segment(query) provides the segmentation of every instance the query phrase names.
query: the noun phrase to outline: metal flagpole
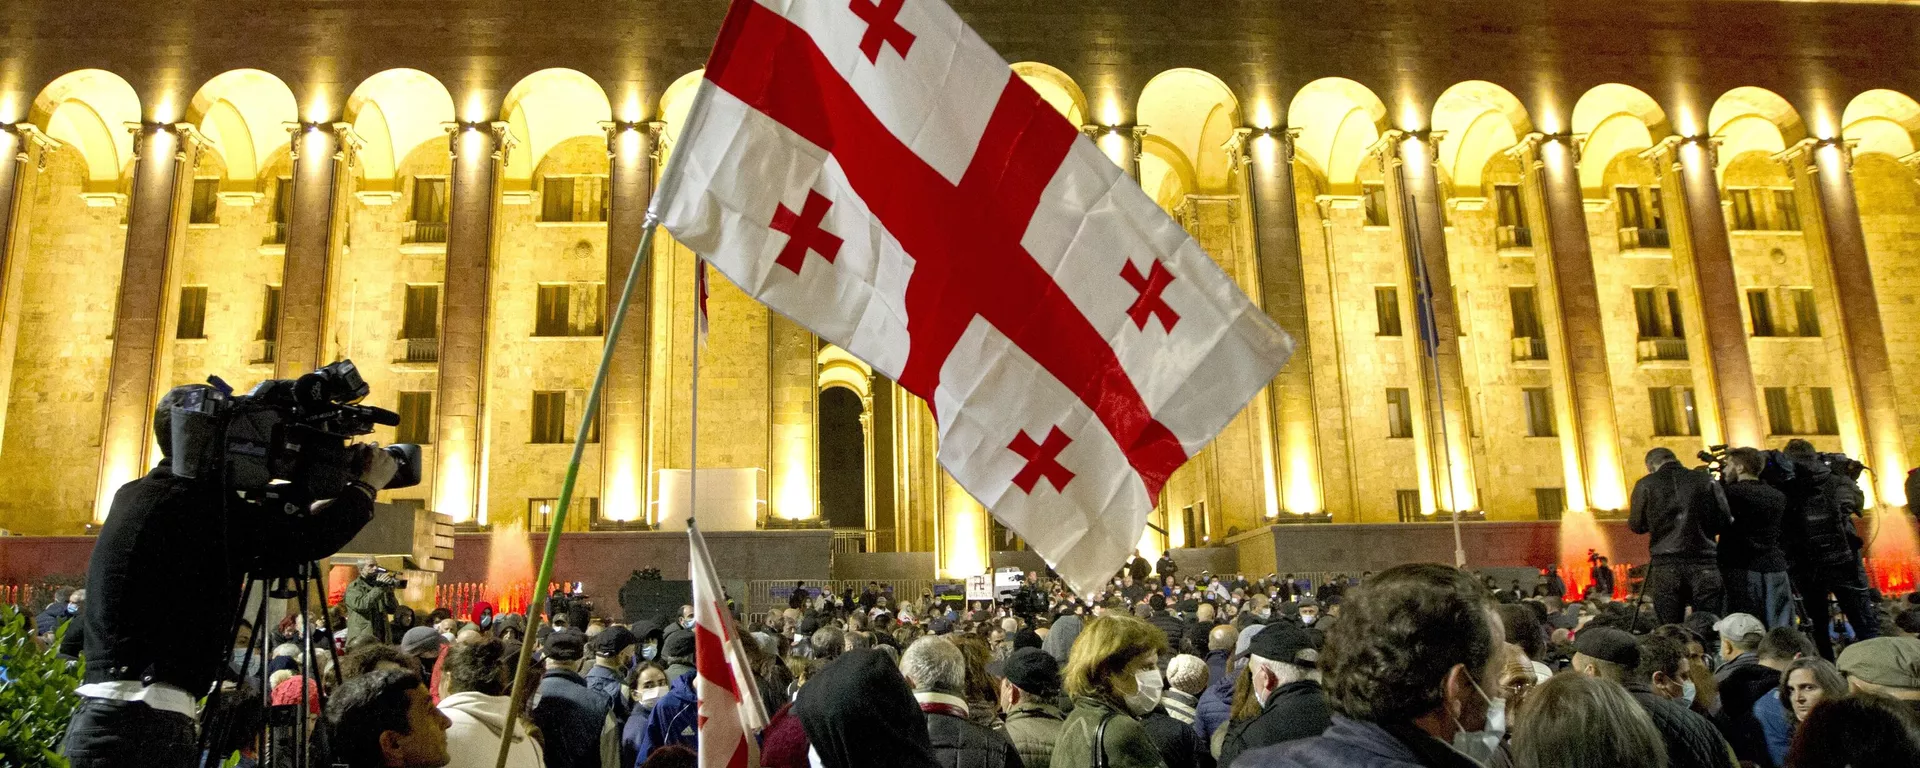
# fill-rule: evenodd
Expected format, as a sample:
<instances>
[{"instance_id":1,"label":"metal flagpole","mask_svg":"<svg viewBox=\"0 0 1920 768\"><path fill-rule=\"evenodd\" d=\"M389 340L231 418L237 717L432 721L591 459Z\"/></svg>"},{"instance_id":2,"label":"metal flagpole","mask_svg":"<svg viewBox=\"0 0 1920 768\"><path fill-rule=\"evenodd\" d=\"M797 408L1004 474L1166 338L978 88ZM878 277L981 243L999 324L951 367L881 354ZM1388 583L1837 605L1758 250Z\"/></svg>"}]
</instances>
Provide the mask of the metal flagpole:
<instances>
[{"instance_id":1,"label":"metal flagpole","mask_svg":"<svg viewBox=\"0 0 1920 768\"><path fill-rule=\"evenodd\" d=\"M1408 218L1411 265L1414 277L1418 282L1416 297L1421 303L1420 327L1425 364L1431 367L1440 444L1439 466L1445 476L1455 549L1456 568L1464 569L1466 565L1456 484L1453 471L1448 421L1444 399L1444 386L1438 358L1439 330L1433 306L1433 290L1424 255L1417 205L1408 187L1404 159L1394 167L1401 194L1401 205Z\"/></svg>"}]
</instances>

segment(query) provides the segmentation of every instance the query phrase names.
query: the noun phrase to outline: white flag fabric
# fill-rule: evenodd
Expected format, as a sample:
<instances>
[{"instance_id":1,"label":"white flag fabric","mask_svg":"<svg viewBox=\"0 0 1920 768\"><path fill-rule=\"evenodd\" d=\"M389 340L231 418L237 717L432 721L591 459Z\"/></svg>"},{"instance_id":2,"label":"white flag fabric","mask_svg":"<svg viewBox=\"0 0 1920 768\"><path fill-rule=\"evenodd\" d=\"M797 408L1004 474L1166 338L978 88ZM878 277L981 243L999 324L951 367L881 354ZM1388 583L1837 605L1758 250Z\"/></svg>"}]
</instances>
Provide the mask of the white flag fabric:
<instances>
[{"instance_id":1,"label":"white flag fabric","mask_svg":"<svg viewBox=\"0 0 1920 768\"><path fill-rule=\"evenodd\" d=\"M939 0L735 0L728 13L656 203L665 227L748 294L854 354L932 405L939 427L939 461L958 482L1032 546L1075 590L1088 595L1130 554L1168 476L1216 435L1283 366L1293 345L1171 218L1091 142L1013 73L1006 62Z\"/></svg>"},{"instance_id":2,"label":"white flag fabric","mask_svg":"<svg viewBox=\"0 0 1920 768\"><path fill-rule=\"evenodd\" d=\"M701 768L752 768L759 765L756 730L766 727L767 715L741 642L726 606L724 594L701 533L690 521L690 573L694 608L696 652L695 689L698 701L698 763Z\"/></svg>"}]
</instances>

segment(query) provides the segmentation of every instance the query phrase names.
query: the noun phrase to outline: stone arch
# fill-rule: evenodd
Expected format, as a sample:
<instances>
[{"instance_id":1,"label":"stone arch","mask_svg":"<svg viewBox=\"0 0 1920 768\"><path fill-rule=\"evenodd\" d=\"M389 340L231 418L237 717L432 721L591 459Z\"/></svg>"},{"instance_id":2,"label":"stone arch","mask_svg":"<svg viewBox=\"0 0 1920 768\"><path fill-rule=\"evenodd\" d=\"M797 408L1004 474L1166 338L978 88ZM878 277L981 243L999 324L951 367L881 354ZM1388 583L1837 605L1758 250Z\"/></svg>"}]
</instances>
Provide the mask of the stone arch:
<instances>
[{"instance_id":1,"label":"stone arch","mask_svg":"<svg viewBox=\"0 0 1920 768\"><path fill-rule=\"evenodd\" d=\"M1183 157L1193 173L1193 193L1214 193L1228 191L1232 182L1233 164L1223 147L1240 125L1239 102L1229 88L1216 76L1197 69L1180 68L1165 71L1152 78L1142 91L1136 110L1136 120L1166 147ZM1172 168L1150 169L1146 154L1142 156L1141 179L1146 183L1150 174L1165 173Z\"/></svg>"},{"instance_id":2,"label":"stone arch","mask_svg":"<svg viewBox=\"0 0 1920 768\"><path fill-rule=\"evenodd\" d=\"M1476 188L1481 186L1482 171L1493 156L1513 147L1524 136L1533 131L1533 125L1524 107L1509 91L1493 83L1475 80L1456 84L1441 94L1433 109L1432 128L1444 132L1438 144L1438 158L1443 174L1461 188Z\"/></svg>"},{"instance_id":3,"label":"stone arch","mask_svg":"<svg viewBox=\"0 0 1920 768\"><path fill-rule=\"evenodd\" d=\"M1588 197L1605 197L1606 174L1623 153L1637 153L1652 147L1654 143L1672 134L1672 126L1665 111L1649 95L1635 87L1617 83L1606 83L1590 89L1576 102L1572 115L1573 135L1584 137L1579 168L1582 187Z\"/></svg>"},{"instance_id":4,"label":"stone arch","mask_svg":"<svg viewBox=\"0 0 1920 768\"><path fill-rule=\"evenodd\" d=\"M1920 144L1920 104L1901 92L1884 89L1862 92L1848 104L1843 113L1842 137L1855 143L1854 152L1856 156L1871 153L1884 153L1897 159L1914 153Z\"/></svg>"},{"instance_id":5,"label":"stone arch","mask_svg":"<svg viewBox=\"0 0 1920 768\"><path fill-rule=\"evenodd\" d=\"M202 85L189 102L185 119L196 126L212 147L219 151L226 163L227 179L251 190L266 165L264 161L291 140L286 125L298 121L299 113L296 100L290 88L275 75L256 69L238 69L219 74Z\"/></svg>"},{"instance_id":6,"label":"stone arch","mask_svg":"<svg viewBox=\"0 0 1920 768\"><path fill-rule=\"evenodd\" d=\"M1709 134L1721 142L1719 153L1719 172L1724 173L1733 160L1751 151L1779 152L1807 137L1805 126L1799 114L1784 98L1763 88L1744 86L1730 90L1717 99L1709 112L1708 123Z\"/></svg>"},{"instance_id":7,"label":"stone arch","mask_svg":"<svg viewBox=\"0 0 1920 768\"><path fill-rule=\"evenodd\" d=\"M1033 62L1020 62L1010 65L1014 72L1072 124L1078 126L1089 123L1089 114L1084 91L1062 70L1043 63Z\"/></svg>"},{"instance_id":8,"label":"stone arch","mask_svg":"<svg viewBox=\"0 0 1920 768\"><path fill-rule=\"evenodd\" d=\"M830 344L823 344L816 358L818 377L817 388L822 391L835 386L848 388L863 398L870 398L872 394L873 371L871 366L840 347Z\"/></svg>"},{"instance_id":9,"label":"stone arch","mask_svg":"<svg viewBox=\"0 0 1920 768\"><path fill-rule=\"evenodd\" d=\"M1288 104L1287 125L1300 132L1295 144L1296 158L1316 171L1334 193L1350 193L1357 189L1358 177L1369 149L1389 126L1386 105L1374 92L1358 82L1344 78L1330 77L1313 81L1301 89Z\"/></svg>"},{"instance_id":10,"label":"stone arch","mask_svg":"<svg viewBox=\"0 0 1920 768\"><path fill-rule=\"evenodd\" d=\"M446 125L456 120L454 103L446 87L431 75L416 69L398 68L374 74L361 83L348 97L343 119L350 124L361 143L356 164L367 187L371 189L390 189L401 160L429 141L443 139Z\"/></svg>"},{"instance_id":11,"label":"stone arch","mask_svg":"<svg viewBox=\"0 0 1920 768\"><path fill-rule=\"evenodd\" d=\"M677 138L680 130L684 127L693 103L695 94L704 76L704 70L696 70L683 75L671 83L662 93L660 100L660 108L658 113L665 124L663 136L669 148Z\"/></svg>"},{"instance_id":12,"label":"stone arch","mask_svg":"<svg viewBox=\"0 0 1920 768\"><path fill-rule=\"evenodd\" d=\"M506 177L510 183L527 181L553 147L578 137L603 135L603 125L612 119L611 105L600 85L579 71L565 68L549 68L529 74L510 89L503 102L502 113L519 145L508 154Z\"/></svg>"},{"instance_id":13,"label":"stone arch","mask_svg":"<svg viewBox=\"0 0 1920 768\"><path fill-rule=\"evenodd\" d=\"M104 70L86 69L71 72L52 81L35 97L28 121L52 138L75 148L85 160L88 192L111 192L129 169L133 159L133 137L123 126L143 120L138 94L122 77Z\"/></svg>"}]
</instances>

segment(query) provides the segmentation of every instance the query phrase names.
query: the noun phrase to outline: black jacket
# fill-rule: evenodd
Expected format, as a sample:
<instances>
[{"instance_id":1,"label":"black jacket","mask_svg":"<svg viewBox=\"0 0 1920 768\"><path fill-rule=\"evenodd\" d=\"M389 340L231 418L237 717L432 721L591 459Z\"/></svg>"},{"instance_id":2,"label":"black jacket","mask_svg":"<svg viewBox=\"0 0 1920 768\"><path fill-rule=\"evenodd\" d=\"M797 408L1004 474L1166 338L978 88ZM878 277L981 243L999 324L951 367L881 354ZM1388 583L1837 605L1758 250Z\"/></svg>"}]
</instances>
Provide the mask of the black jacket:
<instances>
[{"instance_id":1,"label":"black jacket","mask_svg":"<svg viewBox=\"0 0 1920 768\"><path fill-rule=\"evenodd\" d=\"M1851 518L1861 514L1864 500L1856 482L1827 468L1825 462L1795 462L1793 479L1787 489L1787 512L1783 518L1782 537L1788 558L1794 567L1844 565L1854 560L1861 544Z\"/></svg>"},{"instance_id":2,"label":"black jacket","mask_svg":"<svg viewBox=\"0 0 1920 768\"><path fill-rule=\"evenodd\" d=\"M352 489L313 515L294 517L236 505L223 509L217 486L174 477L165 459L153 471L117 490L108 518L93 549L88 571L88 597L84 604L86 681L140 680L169 683L198 696L208 691L218 671L231 661L231 633L245 573L326 557L340 550L372 517L372 498Z\"/></svg>"},{"instance_id":3,"label":"black jacket","mask_svg":"<svg viewBox=\"0 0 1920 768\"><path fill-rule=\"evenodd\" d=\"M1726 530L1731 523L1727 501L1719 485L1705 473L1688 469L1677 462L1672 462L1637 481L1632 495L1629 527L1634 533L1652 534L1649 548L1653 563L1715 563L1716 554L1715 536Z\"/></svg>"},{"instance_id":4,"label":"black jacket","mask_svg":"<svg viewBox=\"0 0 1920 768\"><path fill-rule=\"evenodd\" d=\"M1720 710L1714 721L1740 759L1758 763L1767 759L1762 730L1752 711L1755 702L1779 686L1781 672L1757 663L1739 664L1718 685L1720 696Z\"/></svg>"},{"instance_id":5,"label":"black jacket","mask_svg":"<svg viewBox=\"0 0 1920 768\"><path fill-rule=\"evenodd\" d=\"M1147 622L1165 634L1169 648L1177 650L1181 647L1181 641L1186 632L1187 627L1186 623L1165 609L1152 613Z\"/></svg>"},{"instance_id":6,"label":"black jacket","mask_svg":"<svg viewBox=\"0 0 1920 768\"><path fill-rule=\"evenodd\" d=\"M600 741L603 726L607 720L612 704L606 697L588 688L582 675L566 670L550 669L544 673L531 709L530 718L544 736L546 768L598 768L601 764Z\"/></svg>"},{"instance_id":7,"label":"black jacket","mask_svg":"<svg viewBox=\"0 0 1920 768\"><path fill-rule=\"evenodd\" d=\"M1023 764L1011 741L1002 733L954 715L942 713L926 713L925 718L934 757L941 768L1023 768Z\"/></svg>"},{"instance_id":8,"label":"black jacket","mask_svg":"<svg viewBox=\"0 0 1920 768\"><path fill-rule=\"evenodd\" d=\"M1142 726L1158 750L1167 768L1215 768L1216 763L1207 745L1201 741L1193 725L1174 718L1163 707L1159 707L1142 719Z\"/></svg>"},{"instance_id":9,"label":"black jacket","mask_svg":"<svg viewBox=\"0 0 1920 768\"><path fill-rule=\"evenodd\" d=\"M1761 481L1751 480L1724 485L1724 491L1734 524L1720 538L1717 556L1719 568L1761 572L1785 572L1788 566L1786 555L1780 544L1781 524L1787 502L1785 494Z\"/></svg>"},{"instance_id":10,"label":"black jacket","mask_svg":"<svg viewBox=\"0 0 1920 768\"><path fill-rule=\"evenodd\" d=\"M1219 765L1231 766L1241 753L1293 740L1319 736L1332 725L1331 714L1320 683L1310 680L1303 680L1280 687L1273 692L1259 715L1251 720L1233 724L1223 741L1219 757Z\"/></svg>"},{"instance_id":11,"label":"black jacket","mask_svg":"<svg viewBox=\"0 0 1920 768\"><path fill-rule=\"evenodd\" d=\"M1670 768L1733 768L1733 754L1727 742L1710 721L1679 703L1660 696L1644 683L1629 683L1624 686L1651 719L1667 749Z\"/></svg>"}]
</instances>

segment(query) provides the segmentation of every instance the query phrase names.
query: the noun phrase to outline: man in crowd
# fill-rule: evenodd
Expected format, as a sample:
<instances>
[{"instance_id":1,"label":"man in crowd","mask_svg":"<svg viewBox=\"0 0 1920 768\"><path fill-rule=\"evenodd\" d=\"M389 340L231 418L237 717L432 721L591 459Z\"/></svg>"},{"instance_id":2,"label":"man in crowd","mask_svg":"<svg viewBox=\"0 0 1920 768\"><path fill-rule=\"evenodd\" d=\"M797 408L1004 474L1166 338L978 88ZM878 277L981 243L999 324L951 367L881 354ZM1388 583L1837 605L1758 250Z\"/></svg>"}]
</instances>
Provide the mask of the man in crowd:
<instances>
[{"instance_id":1,"label":"man in crowd","mask_svg":"<svg viewBox=\"0 0 1920 768\"><path fill-rule=\"evenodd\" d=\"M435 665L438 661L443 647L448 644L447 637L431 627L415 627L408 630L401 640L399 651L416 659L417 669L430 678Z\"/></svg>"},{"instance_id":2,"label":"man in crowd","mask_svg":"<svg viewBox=\"0 0 1920 768\"><path fill-rule=\"evenodd\" d=\"M965 699L966 661L957 646L945 638L928 636L918 639L902 655L900 667L925 718L934 754L941 765L950 768L977 766L981 768L1023 768L1021 758L1006 735L971 721L969 704Z\"/></svg>"},{"instance_id":3,"label":"man in crowd","mask_svg":"<svg viewBox=\"0 0 1920 768\"><path fill-rule=\"evenodd\" d=\"M1155 571L1156 575L1163 577L1177 577L1179 567L1172 557L1171 550L1166 550L1156 564Z\"/></svg>"},{"instance_id":4,"label":"man in crowd","mask_svg":"<svg viewBox=\"0 0 1920 768\"><path fill-rule=\"evenodd\" d=\"M1843 613L1852 621L1856 640L1879 637L1879 623L1859 552L1862 543L1854 528L1853 518L1862 514L1863 496L1855 480L1833 470L1808 441L1798 439L1788 442L1784 454L1792 464L1793 478L1786 493L1788 504L1782 533L1792 567L1791 578L1802 599L1810 625L1814 628L1814 643L1823 658L1834 658L1832 640L1824 629L1830 621L1829 593L1838 602Z\"/></svg>"},{"instance_id":5,"label":"man in crowd","mask_svg":"<svg viewBox=\"0 0 1920 768\"><path fill-rule=\"evenodd\" d=\"M1002 731L1013 746L1026 768L1048 768L1052 751L1066 717L1055 703L1062 691L1059 663L1050 655L1038 649L1024 648L1016 651L1005 660L989 665L988 671L1000 680L999 707L1005 715Z\"/></svg>"},{"instance_id":6,"label":"man in crowd","mask_svg":"<svg viewBox=\"0 0 1920 768\"><path fill-rule=\"evenodd\" d=\"M374 642L385 643L393 642L389 630L389 616L398 606L393 589L393 584L383 569L370 559L361 564L358 577L347 585L343 601L347 609L346 633L347 643L355 643L360 637L371 637Z\"/></svg>"},{"instance_id":7,"label":"man in crowd","mask_svg":"<svg viewBox=\"0 0 1920 768\"><path fill-rule=\"evenodd\" d=\"M378 670L348 681L332 694L326 708L336 758L350 768L436 768L450 764L447 732L450 722L447 716L434 707L422 678L410 672L397 670Z\"/></svg>"},{"instance_id":8,"label":"man in crowd","mask_svg":"<svg viewBox=\"0 0 1920 768\"><path fill-rule=\"evenodd\" d=\"M1725 494L1709 475L1687 469L1668 448L1654 448L1646 454L1648 474L1637 482L1632 494L1629 527L1635 533L1650 534L1651 569L1645 587L1651 594L1659 623L1680 623L1689 608L1719 612L1724 610L1724 591L1716 561L1717 551L1715 537L1730 527L1731 519Z\"/></svg>"},{"instance_id":9,"label":"man in crowd","mask_svg":"<svg viewBox=\"0 0 1920 768\"><path fill-rule=\"evenodd\" d=\"M613 702L590 689L577 669L585 653L585 636L577 630L559 629L548 635L542 645L546 658L546 669L538 688L538 696L532 705L531 718L544 736L547 768L600 768L603 738L611 731L609 714Z\"/></svg>"},{"instance_id":10,"label":"man in crowd","mask_svg":"<svg viewBox=\"0 0 1920 768\"><path fill-rule=\"evenodd\" d=\"M1720 631L1723 656L1731 652L1733 660L1716 671L1718 707L1712 715L1742 761L1763 762L1767 759L1763 731L1753 712L1754 703L1778 689L1782 672L1797 658L1812 656L1816 651L1804 634L1788 626L1763 631L1758 620L1748 614L1730 614L1715 627Z\"/></svg>"},{"instance_id":11,"label":"man in crowd","mask_svg":"<svg viewBox=\"0 0 1920 768\"><path fill-rule=\"evenodd\" d=\"M1147 597L1151 612L1146 618L1149 623L1166 634L1169 647L1177 649L1186 630L1186 623L1169 611L1165 597L1156 591Z\"/></svg>"},{"instance_id":12,"label":"man in crowd","mask_svg":"<svg viewBox=\"0 0 1920 768\"><path fill-rule=\"evenodd\" d=\"M1354 595L1340 624L1333 629L1321 662L1333 723L1323 735L1247 752L1238 762L1238 768L1313 768L1344 765L1417 765L1429 768L1476 768L1475 759L1454 748L1454 743L1489 754L1499 735L1490 733L1490 713L1494 712L1504 633L1492 597L1471 576L1459 570L1435 564L1409 564L1383 571Z\"/></svg>"},{"instance_id":13,"label":"man in crowd","mask_svg":"<svg viewBox=\"0 0 1920 768\"><path fill-rule=\"evenodd\" d=\"M486 639L478 642L459 644L448 650L442 674L447 695L439 701L438 708L450 722L445 733L452 766L490 766L494 764L510 706L514 656L510 656L500 640ZM529 734L526 718L516 718L507 766L511 768L545 768L541 745Z\"/></svg>"},{"instance_id":14,"label":"man in crowd","mask_svg":"<svg viewBox=\"0 0 1920 768\"><path fill-rule=\"evenodd\" d=\"M1221 764L1231 766L1242 752L1319 735L1331 725L1331 718L1317 673L1319 650L1311 633L1288 622L1277 622L1266 626L1248 645L1247 659L1252 679L1252 691L1261 708L1258 717L1231 725L1222 745L1219 757Z\"/></svg>"},{"instance_id":15,"label":"man in crowd","mask_svg":"<svg viewBox=\"0 0 1920 768\"><path fill-rule=\"evenodd\" d=\"M1887 637L1860 641L1848 647L1839 658L1838 667L1853 691L1877 694L1897 699L1920 716L1920 639Z\"/></svg>"},{"instance_id":16,"label":"man in crowd","mask_svg":"<svg viewBox=\"0 0 1920 768\"><path fill-rule=\"evenodd\" d=\"M622 687L629 667L638 651L637 638L629 628L616 625L603 630L594 636L589 643L594 656L594 663L584 676L585 683L589 689L605 697L611 704L613 717L616 728L622 727L632 711L632 703L629 693Z\"/></svg>"},{"instance_id":17,"label":"man in crowd","mask_svg":"<svg viewBox=\"0 0 1920 768\"><path fill-rule=\"evenodd\" d=\"M1232 658L1242 633L1230 624L1217 625L1208 635L1208 662L1210 683L1196 705L1196 730L1205 742L1211 744L1215 730L1224 727L1229 719L1235 684L1241 665ZM1256 627L1248 627L1249 632L1257 631Z\"/></svg>"},{"instance_id":18,"label":"man in crowd","mask_svg":"<svg viewBox=\"0 0 1920 768\"><path fill-rule=\"evenodd\" d=\"M674 680L694 670L695 658L695 636L690 630L674 630L665 635L662 646L668 679ZM820 650L819 645L821 638L816 634L814 641L817 654ZM833 652L836 656L841 649L835 648Z\"/></svg>"},{"instance_id":19,"label":"man in crowd","mask_svg":"<svg viewBox=\"0 0 1920 768\"><path fill-rule=\"evenodd\" d=\"M1637 638L1624 630L1602 626L1583 630L1576 638L1572 668L1579 673L1622 684L1653 722L1667 748L1671 768L1732 768L1734 754L1712 723L1674 700L1684 696L1683 676L1686 662L1684 648L1672 640L1653 637Z\"/></svg>"},{"instance_id":20,"label":"man in crowd","mask_svg":"<svg viewBox=\"0 0 1920 768\"><path fill-rule=\"evenodd\" d=\"M1792 595L1786 555L1779 542L1781 523L1787 504L1786 495L1760 479L1767 460L1759 450L1744 447L1731 450L1723 469L1723 486L1733 524L1719 539L1717 553L1718 565L1726 591L1726 611L1753 614L1769 627L1791 626L1792 617Z\"/></svg>"}]
</instances>

